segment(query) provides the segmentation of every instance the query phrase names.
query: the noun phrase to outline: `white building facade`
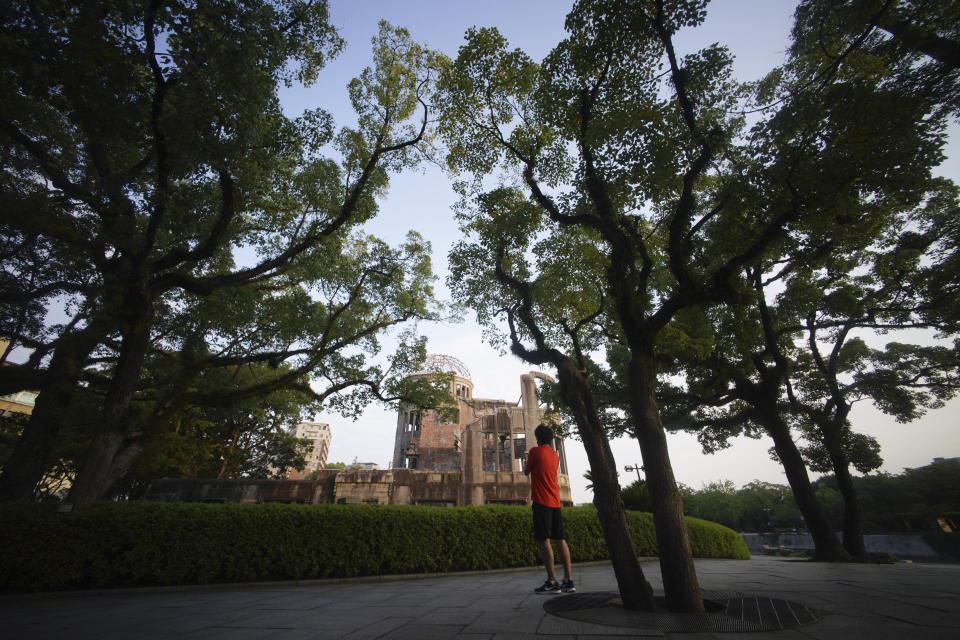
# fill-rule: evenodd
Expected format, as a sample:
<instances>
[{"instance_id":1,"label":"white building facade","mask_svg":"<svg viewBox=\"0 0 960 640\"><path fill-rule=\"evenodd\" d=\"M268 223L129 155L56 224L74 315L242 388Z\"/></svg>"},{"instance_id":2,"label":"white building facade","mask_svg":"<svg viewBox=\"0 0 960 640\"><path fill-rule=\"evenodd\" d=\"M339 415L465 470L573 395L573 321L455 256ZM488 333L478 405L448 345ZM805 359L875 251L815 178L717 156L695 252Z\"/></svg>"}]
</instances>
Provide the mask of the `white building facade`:
<instances>
[{"instance_id":1,"label":"white building facade","mask_svg":"<svg viewBox=\"0 0 960 640\"><path fill-rule=\"evenodd\" d=\"M326 464L331 442L331 431L328 423L301 422L296 427L293 433L294 437L309 440L310 444L305 455L305 465L303 469L291 470L287 477L293 479L300 479L313 471L323 469Z\"/></svg>"}]
</instances>

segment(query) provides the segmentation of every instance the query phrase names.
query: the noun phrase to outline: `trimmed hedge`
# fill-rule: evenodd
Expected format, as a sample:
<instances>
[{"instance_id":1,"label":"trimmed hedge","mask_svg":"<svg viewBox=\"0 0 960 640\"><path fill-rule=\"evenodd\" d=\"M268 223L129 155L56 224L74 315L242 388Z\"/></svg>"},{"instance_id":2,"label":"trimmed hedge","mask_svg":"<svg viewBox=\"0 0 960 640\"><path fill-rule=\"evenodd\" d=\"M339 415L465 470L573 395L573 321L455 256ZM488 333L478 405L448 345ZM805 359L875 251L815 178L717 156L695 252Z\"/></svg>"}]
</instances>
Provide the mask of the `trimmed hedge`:
<instances>
[{"instance_id":1,"label":"trimmed hedge","mask_svg":"<svg viewBox=\"0 0 960 640\"><path fill-rule=\"evenodd\" d=\"M500 506L447 508L418 506L166 503L127 502L98 504L78 514L57 514L50 506L31 504L0 505L0 590L10 592L158 585L194 584L346 577L491 569L538 565L539 549L533 542L529 508ZM575 562L609 558L596 512L589 508L564 509L567 540ZM688 528L695 557L749 559L745 543L736 532L711 522L688 518ZM638 556L657 555L651 514L627 512Z\"/></svg>"}]
</instances>

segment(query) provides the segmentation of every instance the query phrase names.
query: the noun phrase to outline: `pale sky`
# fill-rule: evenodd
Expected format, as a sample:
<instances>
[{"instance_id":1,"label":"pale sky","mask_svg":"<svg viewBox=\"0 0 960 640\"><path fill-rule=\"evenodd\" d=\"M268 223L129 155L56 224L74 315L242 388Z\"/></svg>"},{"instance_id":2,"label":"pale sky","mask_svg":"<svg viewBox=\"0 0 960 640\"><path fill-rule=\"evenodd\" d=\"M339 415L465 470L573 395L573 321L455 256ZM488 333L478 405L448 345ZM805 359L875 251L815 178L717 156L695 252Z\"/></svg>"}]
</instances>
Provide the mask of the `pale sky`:
<instances>
[{"instance_id":1,"label":"pale sky","mask_svg":"<svg viewBox=\"0 0 960 640\"><path fill-rule=\"evenodd\" d=\"M496 26L513 47L518 47L538 61L564 36L563 21L572 3L558 0L484 0L480 2L458 2L447 0L331 0L331 19L348 43L345 52L321 72L317 86L282 91L281 98L289 116L319 105L332 113L339 126L352 120L345 84L370 62L370 40L376 33L380 18L409 29L414 39L455 58L466 29L472 26ZM756 79L783 60L795 2L786 0L716 0L710 4L707 22L696 30L678 33L676 44L679 55L716 41L726 45L736 57L735 72L740 80ZM432 243L439 296L450 298L443 281L447 271L447 251L460 236L449 207L456 201L447 177L437 168L394 177L378 217L367 230L396 245L410 228L419 231ZM876 436L883 446L884 471L899 473L905 468L927 465L932 458L960 456L959 400L909 425L900 425L868 406L857 406L852 415L855 430ZM669 441L676 480L697 489L713 480L730 479L739 487L754 479L787 484L782 469L767 456L770 440L737 439L727 451L705 456L692 435L671 435ZM520 376L532 368L511 355L501 355L485 343L480 330L470 314L457 326L421 326L421 330L429 339L429 352L449 354L465 362L472 374L475 396L516 401L520 395ZM331 424L332 438L329 460L374 462L386 468L392 459L396 413L371 406L356 423L325 412L314 419ZM581 444L571 439L566 444L574 502L588 502L593 498L582 475L589 467ZM638 444L627 438L612 442L623 486L636 479L636 474L624 472L622 467L641 463ZM948 153L951 157L940 169L940 174L958 180L960 153Z\"/></svg>"}]
</instances>

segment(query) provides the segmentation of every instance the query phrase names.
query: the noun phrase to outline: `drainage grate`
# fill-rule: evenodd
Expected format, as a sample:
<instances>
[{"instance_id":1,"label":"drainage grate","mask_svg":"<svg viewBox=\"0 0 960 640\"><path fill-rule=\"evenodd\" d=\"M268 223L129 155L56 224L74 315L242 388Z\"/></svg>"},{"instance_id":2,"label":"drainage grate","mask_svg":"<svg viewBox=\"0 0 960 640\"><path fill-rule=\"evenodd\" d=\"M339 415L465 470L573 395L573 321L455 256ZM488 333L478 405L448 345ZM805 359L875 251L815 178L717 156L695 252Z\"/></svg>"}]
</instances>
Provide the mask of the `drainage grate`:
<instances>
[{"instance_id":1,"label":"drainage grate","mask_svg":"<svg viewBox=\"0 0 960 640\"><path fill-rule=\"evenodd\" d=\"M820 613L803 604L759 595L746 595L734 592L704 593L706 613L639 612L622 608L618 592L593 592L551 598L544 603L544 610L554 615L583 622L620 627L642 628L667 632L696 632L700 631L735 632L766 631L788 629L816 622L821 619ZM663 598L657 598L658 606L663 606Z\"/></svg>"}]
</instances>

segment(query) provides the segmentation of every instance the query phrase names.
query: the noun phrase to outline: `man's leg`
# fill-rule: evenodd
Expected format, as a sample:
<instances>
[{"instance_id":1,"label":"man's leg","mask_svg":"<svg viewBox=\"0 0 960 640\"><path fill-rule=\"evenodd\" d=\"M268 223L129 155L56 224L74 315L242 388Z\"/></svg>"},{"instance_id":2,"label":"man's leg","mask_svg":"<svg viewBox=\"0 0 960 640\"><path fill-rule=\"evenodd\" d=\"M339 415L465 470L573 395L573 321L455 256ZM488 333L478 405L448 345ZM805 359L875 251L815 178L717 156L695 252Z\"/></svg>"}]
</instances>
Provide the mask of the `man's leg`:
<instances>
[{"instance_id":1,"label":"man's leg","mask_svg":"<svg viewBox=\"0 0 960 640\"><path fill-rule=\"evenodd\" d=\"M551 582L556 582L556 576L554 566L554 556L551 544L549 539L544 539L539 541L541 545L541 554L544 565L547 572L548 578ZM569 565L569 551L567 551L567 562Z\"/></svg>"},{"instance_id":2,"label":"man's leg","mask_svg":"<svg viewBox=\"0 0 960 640\"><path fill-rule=\"evenodd\" d=\"M564 538L558 541L560 553L560 556L563 567L566 580L572 580L572 575L571 558L569 548ZM551 554L551 563L552 561L552 552Z\"/></svg>"}]
</instances>

